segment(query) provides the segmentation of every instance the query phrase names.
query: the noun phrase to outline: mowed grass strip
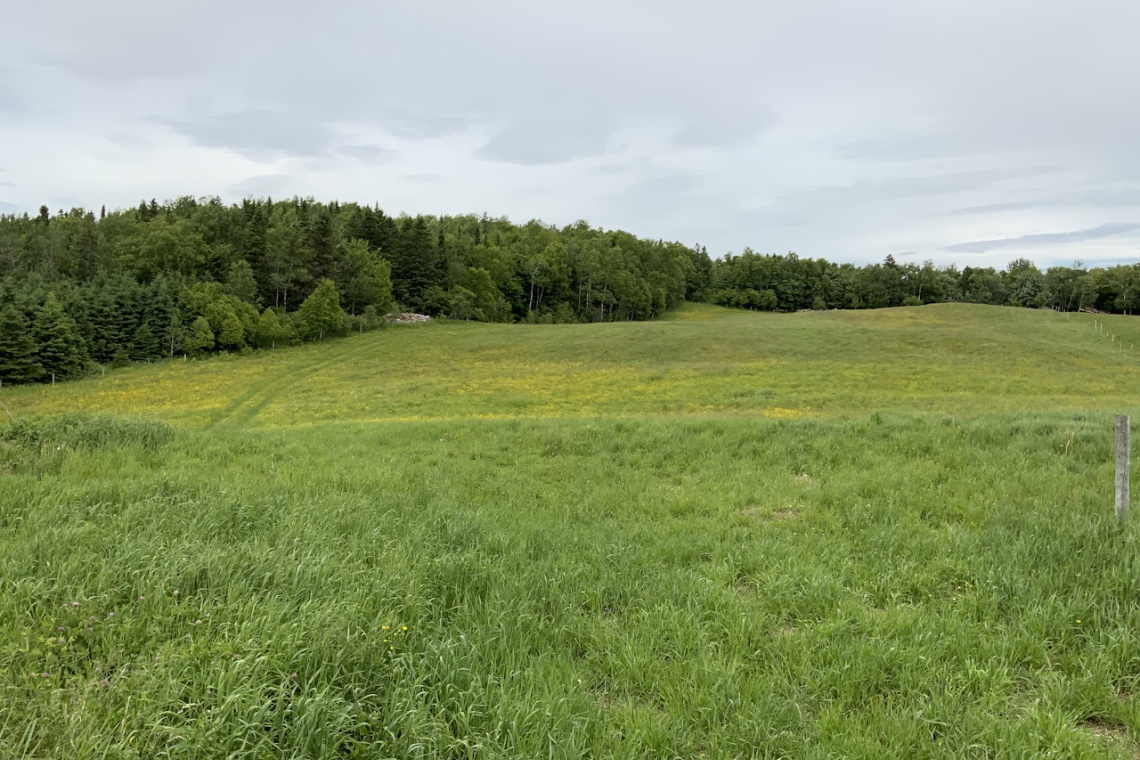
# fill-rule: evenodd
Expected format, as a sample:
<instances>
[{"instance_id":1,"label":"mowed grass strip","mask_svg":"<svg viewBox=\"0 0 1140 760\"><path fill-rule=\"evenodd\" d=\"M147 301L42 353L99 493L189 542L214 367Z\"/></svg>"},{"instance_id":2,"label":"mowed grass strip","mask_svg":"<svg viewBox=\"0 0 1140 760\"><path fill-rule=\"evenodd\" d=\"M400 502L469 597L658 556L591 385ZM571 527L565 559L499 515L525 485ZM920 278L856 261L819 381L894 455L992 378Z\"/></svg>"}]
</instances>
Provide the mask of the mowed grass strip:
<instances>
[{"instance_id":1,"label":"mowed grass strip","mask_svg":"<svg viewBox=\"0 0 1140 760\"><path fill-rule=\"evenodd\" d=\"M870 410L963 413L1102 408L1133 404L1140 389L1140 354L1127 348L1140 340L1140 330L1128 316L1107 318L1116 341L1093 330L1093 317L1009 308L945 304L879 311L760 314L692 304L660 323L541 326L446 323L402 327L315 345L195 362L172 361L120 370L64 386L5 389L1 397L15 414L85 410L151 417L189 426L290 426L328 421L610 416L743 415L791 418L861 414Z\"/></svg>"}]
</instances>

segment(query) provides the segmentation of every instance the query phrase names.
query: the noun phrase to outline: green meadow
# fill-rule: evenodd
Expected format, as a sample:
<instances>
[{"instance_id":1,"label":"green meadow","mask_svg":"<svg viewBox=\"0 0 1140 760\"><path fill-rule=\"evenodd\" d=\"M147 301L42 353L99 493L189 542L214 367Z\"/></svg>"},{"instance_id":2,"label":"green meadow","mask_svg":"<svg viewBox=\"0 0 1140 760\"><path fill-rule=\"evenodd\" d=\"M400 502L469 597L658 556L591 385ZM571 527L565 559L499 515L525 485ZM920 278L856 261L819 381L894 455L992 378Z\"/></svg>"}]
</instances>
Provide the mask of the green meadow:
<instances>
[{"instance_id":1,"label":"green meadow","mask_svg":"<svg viewBox=\"0 0 1140 760\"><path fill-rule=\"evenodd\" d=\"M77 382L0 390L0 750L6 758L1140 758L1140 562L1135 521L1119 529L1113 515L1113 414L1140 413L1140 319L1065 314L946 303L907 309L764 314L690 305L656 322L587 325L492 325L440 321L252 355L138 365Z\"/></svg>"}]
</instances>

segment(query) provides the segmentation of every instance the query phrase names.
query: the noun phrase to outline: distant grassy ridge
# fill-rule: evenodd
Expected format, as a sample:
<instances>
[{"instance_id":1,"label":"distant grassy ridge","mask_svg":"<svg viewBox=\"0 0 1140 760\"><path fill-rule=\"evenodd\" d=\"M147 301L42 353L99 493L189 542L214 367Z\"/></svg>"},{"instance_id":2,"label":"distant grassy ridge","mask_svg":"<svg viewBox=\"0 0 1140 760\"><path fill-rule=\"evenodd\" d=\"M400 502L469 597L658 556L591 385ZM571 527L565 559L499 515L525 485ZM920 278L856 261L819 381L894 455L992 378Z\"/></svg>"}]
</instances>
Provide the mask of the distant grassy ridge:
<instances>
[{"instance_id":1,"label":"distant grassy ridge","mask_svg":"<svg viewBox=\"0 0 1140 760\"><path fill-rule=\"evenodd\" d=\"M16 413L86 410L152 417L193 426L231 425L284 426L322 422L488 418L687 415L740 415L795 418L859 414L870 410L968 413L1132 407L1140 381L1140 353L1128 351L1130 342L1140 348L1140 321L1129 317L1098 317L1122 338L1115 344L1092 330L1092 316L955 303L873 311L832 311L782 315L734 311L692 303L660 322L583 325L492 325L446 322L404 327L313 345L238 357L138 366L63 386L6 389L0 397Z\"/></svg>"}]
</instances>

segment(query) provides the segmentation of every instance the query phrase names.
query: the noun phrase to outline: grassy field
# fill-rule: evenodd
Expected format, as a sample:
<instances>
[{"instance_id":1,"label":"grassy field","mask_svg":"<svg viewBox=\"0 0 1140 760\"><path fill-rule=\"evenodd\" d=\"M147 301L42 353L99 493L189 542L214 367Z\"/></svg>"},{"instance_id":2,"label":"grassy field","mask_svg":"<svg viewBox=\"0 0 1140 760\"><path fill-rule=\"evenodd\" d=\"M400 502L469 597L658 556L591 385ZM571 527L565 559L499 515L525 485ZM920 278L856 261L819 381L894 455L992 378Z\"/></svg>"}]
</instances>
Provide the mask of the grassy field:
<instances>
[{"instance_id":1,"label":"grassy field","mask_svg":"<svg viewBox=\"0 0 1140 760\"><path fill-rule=\"evenodd\" d=\"M571 326L428 324L251 356L139 366L60 386L4 389L0 399L16 420L0 436L0 757L788 758L1140 757L1140 568L1136 528L1117 529L1112 518L1112 414L1140 412L1140 320L1108 316L1103 337L1089 317L960 304L909 309L769 315L690 306L662 322Z\"/></svg>"}]
</instances>

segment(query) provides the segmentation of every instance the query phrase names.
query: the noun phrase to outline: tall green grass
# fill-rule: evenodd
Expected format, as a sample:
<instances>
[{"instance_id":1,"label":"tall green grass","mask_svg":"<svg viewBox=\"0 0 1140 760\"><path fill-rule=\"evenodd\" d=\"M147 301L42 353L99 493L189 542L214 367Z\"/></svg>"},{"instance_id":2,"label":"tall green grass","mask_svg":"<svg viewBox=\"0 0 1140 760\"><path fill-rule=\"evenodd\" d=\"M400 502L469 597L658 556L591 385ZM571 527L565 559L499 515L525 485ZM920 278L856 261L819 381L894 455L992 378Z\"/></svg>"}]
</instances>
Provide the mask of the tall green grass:
<instances>
[{"instance_id":1,"label":"tall green grass","mask_svg":"<svg viewBox=\"0 0 1140 760\"><path fill-rule=\"evenodd\" d=\"M78 449L10 471L0 507L2 544L3 745L12 757L156 756L623 757L843 756L916 757L1002 756L1127 757L1136 720L1138 570L1135 531L1112 524L1110 448L1104 416L1056 415L973 419L905 417L849 422L500 422L330 426L294 433L182 433L158 455L144 448Z\"/></svg>"},{"instance_id":2,"label":"tall green grass","mask_svg":"<svg viewBox=\"0 0 1140 760\"><path fill-rule=\"evenodd\" d=\"M24 419L0 438L0 757L467 758L993 757L1122 758L1137 757L1140 597L1137 527L1116 527L1112 507L1112 407L1094 393L1082 409L1022 411L1002 397L975 413L906 411L897 397L875 408L793 420L711 413L543 416L395 421L352 421L352 388L327 386L344 400L340 421L276 427L260 417L198 426L87 417ZM690 363L732 364L727 354Z\"/></svg>"}]
</instances>

